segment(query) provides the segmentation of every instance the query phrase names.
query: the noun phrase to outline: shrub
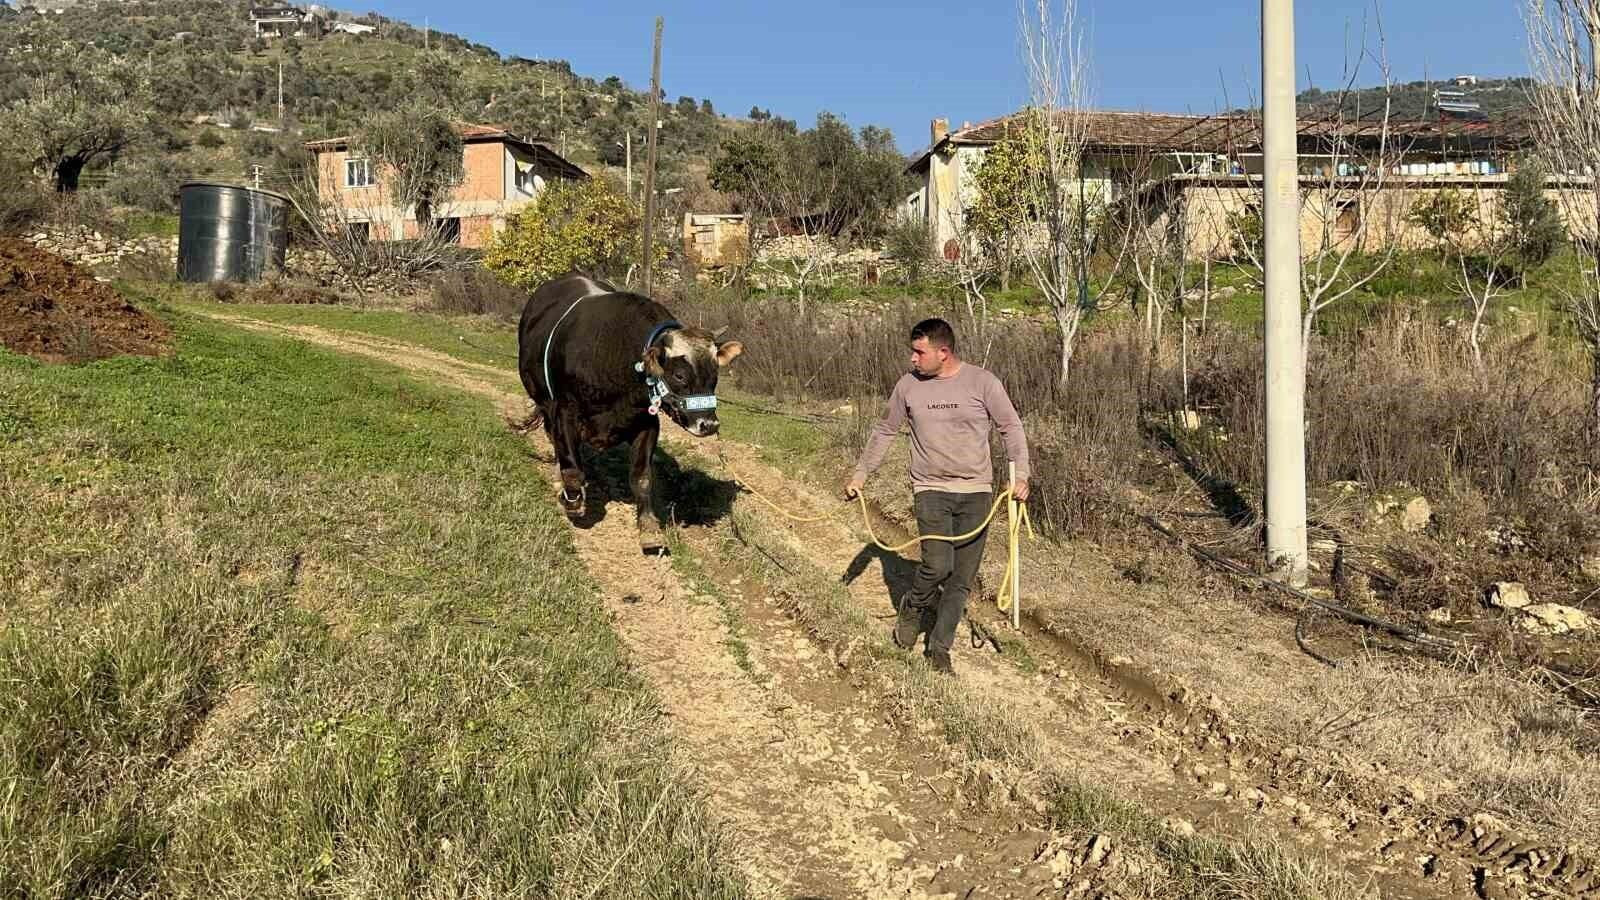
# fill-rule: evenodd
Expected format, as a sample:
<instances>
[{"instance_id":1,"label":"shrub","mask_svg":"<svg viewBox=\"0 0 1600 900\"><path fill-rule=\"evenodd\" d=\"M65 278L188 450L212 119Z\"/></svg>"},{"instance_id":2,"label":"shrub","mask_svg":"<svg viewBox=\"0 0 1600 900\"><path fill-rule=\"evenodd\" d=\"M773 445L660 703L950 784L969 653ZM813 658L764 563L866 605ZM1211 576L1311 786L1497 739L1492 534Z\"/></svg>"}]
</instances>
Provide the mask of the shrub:
<instances>
[{"instance_id":1,"label":"shrub","mask_svg":"<svg viewBox=\"0 0 1600 900\"><path fill-rule=\"evenodd\" d=\"M426 308L436 312L451 314L485 315L512 321L518 318L528 298L526 290L506 284L489 271L482 268L472 268L461 271L445 273L433 281Z\"/></svg>"},{"instance_id":2,"label":"shrub","mask_svg":"<svg viewBox=\"0 0 1600 900\"><path fill-rule=\"evenodd\" d=\"M1541 266L1555 254L1568 237L1556 203L1544 194L1547 173L1543 166L1533 160L1521 166L1508 181L1504 191L1501 212L1502 220L1512 244L1513 258L1519 282L1525 281L1528 272Z\"/></svg>"},{"instance_id":3,"label":"shrub","mask_svg":"<svg viewBox=\"0 0 1600 900\"><path fill-rule=\"evenodd\" d=\"M506 228L496 235L484 258L485 265L505 282L530 290L550 279L570 271L613 276L624 273L637 259L641 210L602 179L591 179L554 185L545 189L535 202L509 221ZM657 242L658 260L665 258L665 241Z\"/></svg>"},{"instance_id":4,"label":"shrub","mask_svg":"<svg viewBox=\"0 0 1600 900\"><path fill-rule=\"evenodd\" d=\"M202 132L195 142L198 146L208 149L215 149L224 146L226 142L224 138L216 131L208 128Z\"/></svg>"},{"instance_id":5,"label":"shrub","mask_svg":"<svg viewBox=\"0 0 1600 900\"><path fill-rule=\"evenodd\" d=\"M1469 197L1453 187L1438 191L1416 203L1407 215L1407 220L1427 232L1438 246L1459 241L1477 222L1475 205Z\"/></svg>"}]
</instances>

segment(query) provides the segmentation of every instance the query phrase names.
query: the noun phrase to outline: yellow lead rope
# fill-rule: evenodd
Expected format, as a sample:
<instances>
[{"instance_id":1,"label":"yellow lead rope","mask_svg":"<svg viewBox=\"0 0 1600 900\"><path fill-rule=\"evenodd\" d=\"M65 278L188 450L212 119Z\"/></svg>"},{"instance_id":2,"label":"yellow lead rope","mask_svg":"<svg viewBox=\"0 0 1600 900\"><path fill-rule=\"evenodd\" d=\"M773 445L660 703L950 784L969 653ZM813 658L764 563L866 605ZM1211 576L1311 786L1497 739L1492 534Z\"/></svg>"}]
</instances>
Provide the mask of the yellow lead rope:
<instances>
[{"instance_id":1,"label":"yellow lead rope","mask_svg":"<svg viewBox=\"0 0 1600 900\"><path fill-rule=\"evenodd\" d=\"M864 495L858 492L855 498L859 506L863 524L874 545L886 552L897 554L924 541L937 541L960 543L978 536L993 522L1002 506L1012 494L1012 489L1008 488L998 494L983 522L967 533L953 536L939 535L920 535L898 545L890 545L883 542L874 531ZM1023 525L1027 528L1029 539L1036 539L1025 502L1018 502L1017 515L1008 520L1007 537L1007 565L996 599L997 607L1003 611L1009 611L1018 576L1013 563L1019 555L1010 551L1018 545ZM797 523L810 524L833 518L832 513L813 516L798 516L788 511L762 494L736 472L719 446L719 460L739 486L782 516Z\"/></svg>"}]
</instances>

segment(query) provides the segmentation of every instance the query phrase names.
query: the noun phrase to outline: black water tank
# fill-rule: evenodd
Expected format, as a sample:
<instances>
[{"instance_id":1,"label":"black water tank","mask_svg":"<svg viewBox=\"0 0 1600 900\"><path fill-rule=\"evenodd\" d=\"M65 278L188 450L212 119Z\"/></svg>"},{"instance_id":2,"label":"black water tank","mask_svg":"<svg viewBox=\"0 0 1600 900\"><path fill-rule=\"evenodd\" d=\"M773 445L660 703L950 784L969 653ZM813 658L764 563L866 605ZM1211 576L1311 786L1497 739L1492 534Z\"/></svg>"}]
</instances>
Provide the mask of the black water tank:
<instances>
[{"instance_id":1,"label":"black water tank","mask_svg":"<svg viewBox=\"0 0 1600 900\"><path fill-rule=\"evenodd\" d=\"M268 191L215 183L194 182L181 185L178 260L178 279L185 282L254 281L267 272L283 270L287 248L289 200L285 197Z\"/></svg>"}]
</instances>

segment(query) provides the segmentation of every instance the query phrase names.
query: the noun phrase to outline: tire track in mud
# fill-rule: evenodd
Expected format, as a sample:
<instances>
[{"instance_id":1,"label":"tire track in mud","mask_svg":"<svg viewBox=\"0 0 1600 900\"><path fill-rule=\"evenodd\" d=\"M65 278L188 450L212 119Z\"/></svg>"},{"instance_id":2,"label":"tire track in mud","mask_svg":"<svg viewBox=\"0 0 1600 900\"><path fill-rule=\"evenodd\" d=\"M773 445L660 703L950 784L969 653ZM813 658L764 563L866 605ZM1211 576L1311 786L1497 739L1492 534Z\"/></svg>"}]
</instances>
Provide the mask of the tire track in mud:
<instances>
[{"instance_id":1,"label":"tire track in mud","mask_svg":"<svg viewBox=\"0 0 1600 900\"><path fill-rule=\"evenodd\" d=\"M1016 821L977 813L948 802L954 786L936 747L908 745L874 706L838 677L836 666L772 605L760 613L761 600L741 596L738 601L750 611L748 672L727 648L730 632L713 597L695 591L666 559L642 556L631 503L618 479L607 479L591 491L592 501L607 504L590 527L571 530L577 553L602 590L602 603L635 664L651 684L715 817L722 821L757 894L776 897L1016 897L1008 885L1019 847L1030 857L1052 837L1036 830L1018 833ZM406 344L303 325L286 325L217 314L218 321L249 330L287 336L341 352L381 360L491 400L509 421L527 410L514 375ZM552 458L541 440L540 478L552 493L557 489Z\"/></svg>"}]
</instances>

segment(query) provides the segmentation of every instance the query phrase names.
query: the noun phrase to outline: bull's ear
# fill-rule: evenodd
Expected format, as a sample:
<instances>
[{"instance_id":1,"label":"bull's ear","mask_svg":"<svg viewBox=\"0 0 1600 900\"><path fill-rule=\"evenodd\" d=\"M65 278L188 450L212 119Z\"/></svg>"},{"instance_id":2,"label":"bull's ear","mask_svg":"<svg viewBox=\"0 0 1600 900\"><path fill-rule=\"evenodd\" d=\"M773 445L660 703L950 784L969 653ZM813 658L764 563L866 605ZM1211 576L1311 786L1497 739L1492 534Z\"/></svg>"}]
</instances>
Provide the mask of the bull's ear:
<instances>
[{"instance_id":1,"label":"bull's ear","mask_svg":"<svg viewBox=\"0 0 1600 900\"><path fill-rule=\"evenodd\" d=\"M717 359L719 366L726 367L743 352L742 344L736 340L717 344Z\"/></svg>"},{"instance_id":2,"label":"bull's ear","mask_svg":"<svg viewBox=\"0 0 1600 900\"><path fill-rule=\"evenodd\" d=\"M661 362L663 350L658 346L652 346L646 353L643 360L645 374L658 378L666 376Z\"/></svg>"}]
</instances>

